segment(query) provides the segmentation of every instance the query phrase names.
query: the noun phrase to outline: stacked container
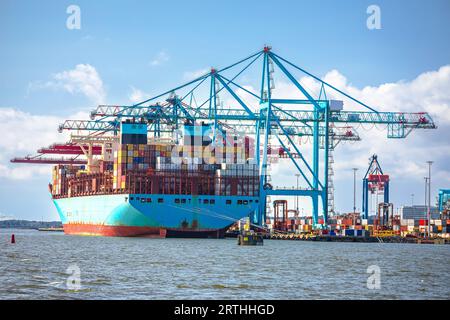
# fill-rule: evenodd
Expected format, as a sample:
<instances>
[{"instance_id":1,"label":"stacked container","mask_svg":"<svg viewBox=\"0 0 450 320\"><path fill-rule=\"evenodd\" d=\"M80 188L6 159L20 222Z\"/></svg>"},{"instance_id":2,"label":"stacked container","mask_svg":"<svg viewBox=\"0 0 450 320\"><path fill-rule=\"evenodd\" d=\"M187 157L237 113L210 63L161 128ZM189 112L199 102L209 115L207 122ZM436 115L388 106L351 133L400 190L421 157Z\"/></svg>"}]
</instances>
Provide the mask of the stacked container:
<instances>
[{"instance_id":1,"label":"stacked container","mask_svg":"<svg viewBox=\"0 0 450 320\"><path fill-rule=\"evenodd\" d=\"M253 164L231 164L221 163L221 169L216 170L215 179L215 195L242 195L255 196L259 194L259 171L257 166Z\"/></svg>"},{"instance_id":2,"label":"stacked container","mask_svg":"<svg viewBox=\"0 0 450 320\"><path fill-rule=\"evenodd\" d=\"M54 165L52 169L52 195L60 195L68 193L68 178L74 177L80 170L84 170L84 166L59 165L58 165Z\"/></svg>"},{"instance_id":3,"label":"stacked container","mask_svg":"<svg viewBox=\"0 0 450 320\"><path fill-rule=\"evenodd\" d=\"M151 144L152 145L144 144L122 144L119 149L120 150L114 152L113 183L113 189L124 189L126 186L126 173L130 171L145 171L149 169L156 169L157 159L165 159L170 157L172 147L171 145Z\"/></svg>"}]
</instances>

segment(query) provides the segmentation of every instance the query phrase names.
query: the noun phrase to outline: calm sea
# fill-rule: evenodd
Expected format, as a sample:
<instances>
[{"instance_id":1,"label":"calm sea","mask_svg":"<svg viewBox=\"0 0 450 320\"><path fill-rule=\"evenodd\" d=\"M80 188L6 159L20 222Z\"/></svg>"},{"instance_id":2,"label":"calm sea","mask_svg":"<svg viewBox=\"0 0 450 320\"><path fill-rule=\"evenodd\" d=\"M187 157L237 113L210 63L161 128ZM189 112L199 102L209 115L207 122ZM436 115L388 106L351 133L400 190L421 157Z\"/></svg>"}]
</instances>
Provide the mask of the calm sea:
<instances>
[{"instance_id":1,"label":"calm sea","mask_svg":"<svg viewBox=\"0 0 450 320\"><path fill-rule=\"evenodd\" d=\"M356 243L320 243L296 241L266 240L262 247L238 247L235 239L153 239L68 236L62 233L0 229L0 299L450 299L450 274L448 270L450 263L450 245L435 245ZM10 237L14 232L17 244L10 244Z\"/></svg>"}]
</instances>

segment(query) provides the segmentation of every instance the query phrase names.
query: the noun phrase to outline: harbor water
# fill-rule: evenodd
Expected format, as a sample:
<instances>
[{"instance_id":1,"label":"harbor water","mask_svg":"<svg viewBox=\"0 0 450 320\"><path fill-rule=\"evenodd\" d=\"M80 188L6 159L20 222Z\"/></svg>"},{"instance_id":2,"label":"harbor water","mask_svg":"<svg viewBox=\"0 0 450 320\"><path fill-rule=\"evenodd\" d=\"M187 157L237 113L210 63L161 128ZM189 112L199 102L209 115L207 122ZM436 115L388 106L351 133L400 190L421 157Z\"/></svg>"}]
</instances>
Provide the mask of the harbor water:
<instances>
[{"instance_id":1,"label":"harbor water","mask_svg":"<svg viewBox=\"0 0 450 320\"><path fill-rule=\"evenodd\" d=\"M263 246L238 246L235 239L157 239L71 236L56 232L42 232L31 230L0 229L0 299L450 299L450 275L447 270L450 263L450 246L444 245L315 242L301 241L266 240ZM15 234L16 244L10 244L11 234Z\"/></svg>"}]
</instances>

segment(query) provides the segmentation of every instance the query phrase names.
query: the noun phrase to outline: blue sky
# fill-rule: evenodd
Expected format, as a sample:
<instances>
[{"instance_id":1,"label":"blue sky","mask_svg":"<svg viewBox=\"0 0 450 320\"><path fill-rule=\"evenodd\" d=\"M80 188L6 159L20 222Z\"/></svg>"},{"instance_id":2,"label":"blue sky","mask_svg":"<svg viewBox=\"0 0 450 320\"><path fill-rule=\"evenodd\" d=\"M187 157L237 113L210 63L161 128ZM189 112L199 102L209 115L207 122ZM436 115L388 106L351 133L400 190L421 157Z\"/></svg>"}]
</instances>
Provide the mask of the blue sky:
<instances>
[{"instance_id":1,"label":"blue sky","mask_svg":"<svg viewBox=\"0 0 450 320\"><path fill-rule=\"evenodd\" d=\"M129 103L133 90L148 94L156 94L186 81L186 74L214 66L224 66L262 48L264 44L270 44L274 51L322 77L332 70L337 70L347 78L347 84L358 88L377 87L386 83L411 82L421 74L434 71L450 63L450 2L446 1L227 1L4 1L0 2L0 108L9 108L34 115L65 118L80 111L89 111L97 104L96 98L82 91L69 92L58 87L45 85L56 75L75 68L79 64L92 66L101 80L103 102L112 104ZM46 184L50 177L41 172L32 175L32 179L22 180L0 175L0 214L39 219L57 219L56 213L49 202ZM403 191L393 198L397 205L410 202L410 194L415 193L418 200L422 196L423 184L418 180L412 182L399 174L398 185ZM382 30L370 30L366 28L367 6L377 4L381 10ZM67 8L72 3L81 8L81 30L66 29ZM344 210L351 210L350 196L340 191L338 205ZM0 160L4 166L11 166L6 160L14 148L4 146ZM346 172L337 183L343 190L352 181ZM427 134L410 137L424 143L435 136ZM436 162L437 170L449 173L448 164ZM439 136L448 134L446 119ZM448 180L442 180L436 187L447 187ZM21 156L29 146L16 149ZM449 149L449 142L441 142L442 149ZM410 111L421 111L421 105L413 106ZM448 98L439 103L448 109ZM417 159L417 166L422 165L422 159Z\"/></svg>"}]
</instances>

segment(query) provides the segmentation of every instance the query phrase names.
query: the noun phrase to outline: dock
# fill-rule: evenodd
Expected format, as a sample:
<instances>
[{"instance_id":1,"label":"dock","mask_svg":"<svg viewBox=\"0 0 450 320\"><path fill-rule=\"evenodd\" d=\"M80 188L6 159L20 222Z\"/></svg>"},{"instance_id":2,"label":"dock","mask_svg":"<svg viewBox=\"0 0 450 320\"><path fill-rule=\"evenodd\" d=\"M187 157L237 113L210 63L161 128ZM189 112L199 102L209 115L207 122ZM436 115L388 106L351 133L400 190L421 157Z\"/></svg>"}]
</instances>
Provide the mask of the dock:
<instances>
[{"instance_id":1,"label":"dock","mask_svg":"<svg viewBox=\"0 0 450 320\"><path fill-rule=\"evenodd\" d=\"M47 228L39 228L36 230L40 231L53 232L62 232L65 230L61 227L62 228L54 228L51 227Z\"/></svg>"},{"instance_id":2,"label":"dock","mask_svg":"<svg viewBox=\"0 0 450 320\"><path fill-rule=\"evenodd\" d=\"M299 234L276 234L267 235L266 238L273 240L287 240L308 241L331 242L350 242L373 243L401 243L424 244L450 244L450 239L439 238L427 239L423 238L407 237L396 236L380 237L370 236L366 237L350 236L339 236L321 235Z\"/></svg>"}]
</instances>

